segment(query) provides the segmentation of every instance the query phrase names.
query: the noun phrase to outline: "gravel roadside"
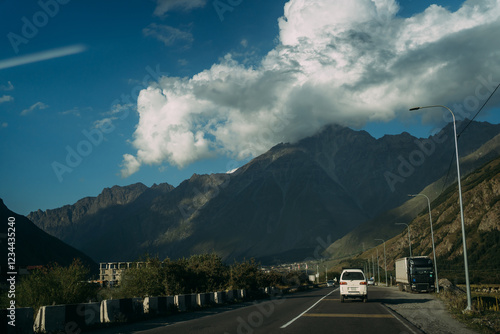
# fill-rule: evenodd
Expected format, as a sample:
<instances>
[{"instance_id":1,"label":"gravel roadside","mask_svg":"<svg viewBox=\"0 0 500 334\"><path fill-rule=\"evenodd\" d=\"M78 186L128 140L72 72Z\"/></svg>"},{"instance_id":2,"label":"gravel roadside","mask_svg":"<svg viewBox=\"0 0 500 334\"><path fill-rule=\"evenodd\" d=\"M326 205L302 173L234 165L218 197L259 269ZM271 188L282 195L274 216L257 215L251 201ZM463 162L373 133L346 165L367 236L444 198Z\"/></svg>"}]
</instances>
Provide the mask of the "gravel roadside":
<instances>
[{"instance_id":1,"label":"gravel roadside","mask_svg":"<svg viewBox=\"0 0 500 334\"><path fill-rule=\"evenodd\" d=\"M390 287L389 299L384 301L384 304L392 310L400 315L425 333L430 334L473 334L477 332L471 330L457 320L452 317L447 310L443 302L431 294L401 292L395 287Z\"/></svg>"}]
</instances>

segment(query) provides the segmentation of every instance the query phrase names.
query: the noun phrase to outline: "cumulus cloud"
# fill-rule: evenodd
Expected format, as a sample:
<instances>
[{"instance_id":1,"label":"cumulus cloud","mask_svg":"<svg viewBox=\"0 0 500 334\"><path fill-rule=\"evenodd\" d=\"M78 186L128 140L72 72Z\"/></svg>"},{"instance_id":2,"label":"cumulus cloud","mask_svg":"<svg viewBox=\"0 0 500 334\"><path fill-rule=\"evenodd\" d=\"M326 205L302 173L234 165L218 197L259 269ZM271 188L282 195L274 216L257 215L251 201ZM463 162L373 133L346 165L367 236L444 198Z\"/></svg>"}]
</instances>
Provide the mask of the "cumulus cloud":
<instances>
[{"instance_id":1,"label":"cumulus cloud","mask_svg":"<svg viewBox=\"0 0 500 334\"><path fill-rule=\"evenodd\" d=\"M412 106L424 104L442 104L460 102L477 90L479 76L491 82L491 73L500 73L500 64L497 60L500 49L495 42L500 25L500 4L498 0L468 0L455 13L437 5L432 5L423 12L408 18L398 17L399 6L395 0L353 0L319 1L291 0L284 6L284 16L279 19L279 44L260 60L257 66L249 67L237 61L229 54L210 68L189 78L164 77L140 93L137 106L140 118L132 143L137 150L136 156L125 155L123 164L125 177L137 171L142 164L160 164L164 162L180 167L215 154L223 154L240 159L256 156L281 141L294 141L314 133L326 124L335 123L359 128L371 121L389 121Z\"/></svg>"},{"instance_id":2,"label":"cumulus cloud","mask_svg":"<svg viewBox=\"0 0 500 334\"><path fill-rule=\"evenodd\" d=\"M42 102L37 102L28 108L23 110L21 113L22 116L25 116L31 113L36 110L42 110L48 108L49 106Z\"/></svg>"},{"instance_id":3,"label":"cumulus cloud","mask_svg":"<svg viewBox=\"0 0 500 334\"><path fill-rule=\"evenodd\" d=\"M206 0L156 0L157 5L154 12L154 15L159 16L164 16L168 11L175 10L181 10L188 11L197 8L204 7L206 3Z\"/></svg>"},{"instance_id":4,"label":"cumulus cloud","mask_svg":"<svg viewBox=\"0 0 500 334\"><path fill-rule=\"evenodd\" d=\"M191 33L169 26L153 23L152 22L149 26L143 29L143 34L146 36L155 38L163 43L167 46L173 45L177 42L184 42L188 47L194 41L193 37Z\"/></svg>"}]
</instances>

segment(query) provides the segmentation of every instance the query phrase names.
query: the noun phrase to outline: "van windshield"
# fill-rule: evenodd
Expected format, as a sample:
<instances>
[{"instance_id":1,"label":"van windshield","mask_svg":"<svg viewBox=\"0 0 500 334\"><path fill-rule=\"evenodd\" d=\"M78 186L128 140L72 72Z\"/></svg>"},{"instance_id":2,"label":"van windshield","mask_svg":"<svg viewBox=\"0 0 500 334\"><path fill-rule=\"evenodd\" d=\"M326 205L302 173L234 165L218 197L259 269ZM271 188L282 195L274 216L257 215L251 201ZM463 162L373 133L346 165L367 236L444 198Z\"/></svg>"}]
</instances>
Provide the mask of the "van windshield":
<instances>
[{"instance_id":1,"label":"van windshield","mask_svg":"<svg viewBox=\"0 0 500 334\"><path fill-rule=\"evenodd\" d=\"M365 280L364 274L360 272L344 272L343 277L342 275L342 280Z\"/></svg>"}]
</instances>

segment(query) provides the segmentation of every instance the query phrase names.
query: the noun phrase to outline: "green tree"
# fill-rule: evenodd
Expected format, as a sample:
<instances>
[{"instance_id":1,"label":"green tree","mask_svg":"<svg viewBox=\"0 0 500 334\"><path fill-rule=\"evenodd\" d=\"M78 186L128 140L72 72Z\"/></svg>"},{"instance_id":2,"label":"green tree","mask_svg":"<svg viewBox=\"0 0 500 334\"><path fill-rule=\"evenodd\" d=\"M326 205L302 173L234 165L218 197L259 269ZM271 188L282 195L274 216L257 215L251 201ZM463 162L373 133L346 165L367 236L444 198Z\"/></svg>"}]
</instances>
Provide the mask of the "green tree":
<instances>
[{"instance_id":1,"label":"green tree","mask_svg":"<svg viewBox=\"0 0 500 334\"><path fill-rule=\"evenodd\" d=\"M194 279L195 279L191 288L195 292L207 292L218 291L227 287L229 275L229 267L223 263L221 257L212 252L212 254L196 255L191 256L188 261L188 268L193 275Z\"/></svg>"},{"instance_id":2,"label":"green tree","mask_svg":"<svg viewBox=\"0 0 500 334\"><path fill-rule=\"evenodd\" d=\"M160 296L164 295L164 285L163 287L164 274L161 267L161 263L158 258L148 258L144 261L134 263L133 267L123 272L120 287L120 293L125 297L130 297Z\"/></svg>"},{"instance_id":3,"label":"green tree","mask_svg":"<svg viewBox=\"0 0 500 334\"><path fill-rule=\"evenodd\" d=\"M247 260L240 263L235 262L231 267L230 285L233 289L237 289L256 290L260 287L259 285L261 278L261 272L259 264L255 262L254 258L250 259L252 260Z\"/></svg>"},{"instance_id":4,"label":"green tree","mask_svg":"<svg viewBox=\"0 0 500 334\"><path fill-rule=\"evenodd\" d=\"M32 307L36 310L42 306L56 304L70 304L86 302L92 299L95 299L98 287L91 283L87 282L89 274L89 269L83 266L79 259L75 259L69 267L63 267L57 264L37 270L22 278L18 285L16 297L17 303L23 307Z\"/></svg>"}]
</instances>

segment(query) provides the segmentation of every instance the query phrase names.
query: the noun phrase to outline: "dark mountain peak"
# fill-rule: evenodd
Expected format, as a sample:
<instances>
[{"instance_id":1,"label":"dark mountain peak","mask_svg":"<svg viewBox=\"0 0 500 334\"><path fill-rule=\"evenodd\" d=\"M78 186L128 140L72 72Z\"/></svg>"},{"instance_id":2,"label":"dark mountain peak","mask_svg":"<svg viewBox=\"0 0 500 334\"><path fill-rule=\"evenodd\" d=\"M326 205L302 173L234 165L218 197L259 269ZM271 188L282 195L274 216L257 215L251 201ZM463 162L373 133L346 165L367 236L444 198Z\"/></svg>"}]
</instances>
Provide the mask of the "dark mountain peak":
<instances>
[{"instance_id":1,"label":"dark mountain peak","mask_svg":"<svg viewBox=\"0 0 500 334\"><path fill-rule=\"evenodd\" d=\"M155 182L151 187L152 190L156 190L169 191L173 190L175 187L167 183L161 183L157 185Z\"/></svg>"},{"instance_id":2,"label":"dark mountain peak","mask_svg":"<svg viewBox=\"0 0 500 334\"><path fill-rule=\"evenodd\" d=\"M86 255L43 231L27 218L12 211L5 205L2 199L0 199L0 221L7 222L9 217L15 217L16 237L16 265L20 266L37 265L47 265L51 263L57 263L65 266L70 264L76 258L81 259L84 264L90 268L92 272L97 272L98 268L96 264ZM0 250L1 261L0 259L0 267L7 268L6 264L7 258L7 248L3 246ZM9 225L5 223L0 229L0 239L3 235L7 236L7 230Z\"/></svg>"}]
</instances>

